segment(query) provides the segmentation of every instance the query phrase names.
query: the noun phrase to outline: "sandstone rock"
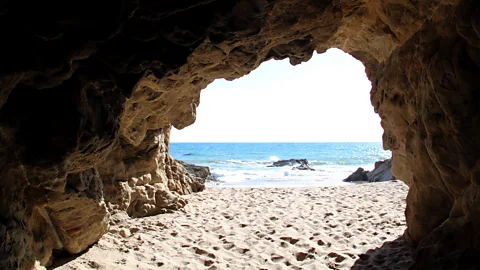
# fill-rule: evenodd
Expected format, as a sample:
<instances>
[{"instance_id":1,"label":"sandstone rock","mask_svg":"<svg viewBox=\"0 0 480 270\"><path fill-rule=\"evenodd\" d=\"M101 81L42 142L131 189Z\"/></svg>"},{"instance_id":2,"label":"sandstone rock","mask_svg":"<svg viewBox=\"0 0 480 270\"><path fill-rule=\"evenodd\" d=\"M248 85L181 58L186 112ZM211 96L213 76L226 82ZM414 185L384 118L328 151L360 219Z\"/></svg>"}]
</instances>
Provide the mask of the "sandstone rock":
<instances>
[{"instance_id":1,"label":"sandstone rock","mask_svg":"<svg viewBox=\"0 0 480 270\"><path fill-rule=\"evenodd\" d=\"M0 221L0 269L32 269L36 257L48 264L49 249L60 247L76 252L88 242L92 244L105 227L107 216L100 194L75 179L71 180L73 186L67 187L67 176L89 173L97 165L105 190L105 198L112 209L140 216L157 213L164 209L181 207L184 203L177 195L201 190L202 186L183 174L160 142L171 124L180 129L194 123L201 90L217 78L232 80L244 76L269 59L289 59L293 65L309 60L313 51L322 52L333 47L342 49L363 62L372 85L371 101L384 129L384 147L393 151L392 174L408 183L410 190L407 199L405 239L418 246L418 259L413 269L444 268L466 269L476 266L474 256L480 245L480 158L478 94L480 62L479 2L472 0L404 1L389 0L367 1L309 1L305 0L164 2L127 0L123 1L76 1L67 3L10 1L0 8L2 43L0 70ZM57 223L68 226L62 220L77 211L96 212L77 233L87 235L85 243L78 243L83 237L44 231L35 224L51 225L43 210L50 205L55 211ZM61 242L72 237L73 243ZM38 249L44 243L45 251Z\"/></svg>"},{"instance_id":2,"label":"sandstone rock","mask_svg":"<svg viewBox=\"0 0 480 270\"><path fill-rule=\"evenodd\" d=\"M185 168L190 175L198 182L202 183L203 184L206 182L217 182L219 181L216 177L211 174L210 169L208 166L199 166L194 164L190 164L180 160L176 160L177 164L178 163Z\"/></svg>"},{"instance_id":3,"label":"sandstone rock","mask_svg":"<svg viewBox=\"0 0 480 270\"><path fill-rule=\"evenodd\" d=\"M93 243L99 240L102 235L107 232L109 215L103 201L103 188L102 183L98 177L98 173L95 169L76 174L72 174L67 177L67 184L63 192L46 192L46 201L37 203L32 209L31 217L26 225L33 234L35 240L32 244L32 248L36 259L43 265L49 265L53 259L52 254L53 250L60 251L66 251L70 253L78 253L84 250ZM45 194L44 190L31 188L26 191L28 196L34 198L41 194Z\"/></svg>"},{"instance_id":4,"label":"sandstone rock","mask_svg":"<svg viewBox=\"0 0 480 270\"><path fill-rule=\"evenodd\" d=\"M126 211L131 217L143 217L162 213L168 210L176 210L183 207L187 202L179 196L203 190L205 185L194 180L181 165L177 164L175 160L168 154L168 148L170 127L155 131L149 131L140 145L136 146L126 143L117 145L104 162L97 166L105 186L105 199L112 211Z\"/></svg>"}]
</instances>

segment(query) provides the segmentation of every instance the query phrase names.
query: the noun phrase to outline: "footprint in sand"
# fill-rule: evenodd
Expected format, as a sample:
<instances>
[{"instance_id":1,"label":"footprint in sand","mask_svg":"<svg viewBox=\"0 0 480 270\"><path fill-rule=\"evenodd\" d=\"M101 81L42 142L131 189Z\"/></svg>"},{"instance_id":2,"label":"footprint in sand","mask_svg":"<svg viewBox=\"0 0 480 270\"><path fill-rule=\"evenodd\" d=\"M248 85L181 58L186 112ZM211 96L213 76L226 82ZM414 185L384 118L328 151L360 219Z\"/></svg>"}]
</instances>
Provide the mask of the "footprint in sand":
<instances>
[{"instance_id":1,"label":"footprint in sand","mask_svg":"<svg viewBox=\"0 0 480 270\"><path fill-rule=\"evenodd\" d=\"M205 260L204 262L204 266L208 267L209 266L210 266L215 262L211 260Z\"/></svg>"},{"instance_id":2,"label":"footprint in sand","mask_svg":"<svg viewBox=\"0 0 480 270\"><path fill-rule=\"evenodd\" d=\"M256 230L255 235L260 238L263 238L267 235L265 233L258 231L257 232Z\"/></svg>"},{"instance_id":3,"label":"footprint in sand","mask_svg":"<svg viewBox=\"0 0 480 270\"><path fill-rule=\"evenodd\" d=\"M291 264L289 261L286 261L285 264L288 268L289 266L289 269L299 270L302 269L302 268Z\"/></svg>"},{"instance_id":4,"label":"footprint in sand","mask_svg":"<svg viewBox=\"0 0 480 270\"><path fill-rule=\"evenodd\" d=\"M345 260L347 258L343 256L334 252L330 252L327 256L331 258L334 258L335 260L335 262L339 263Z\"/></svg>"},{"instance_id":5,"label":"footprint in sand","mask_svg":"<svg viewBox=\"0 0 480 270\"><path fill-rule=\"evenodd\" d=\"M208 251L197 247L193 247L193 249L195 252L195 254L201 255L205 255L210 258L214 259L217 257L212 253L208 252Z\"/></svg>"},{"instance_id":6,"label":"footprint in sand","mask_svg":"<svg viewBox=\"0 0 480 270\"><path fill-rule=\"evenodd\" d=\"M296 260L299 261L303 261L310 256L314 256L311 254L310 254L303 252L299 252L295 254Z\"/></svg>"},{"instance_id":7,"label":"footprint in sand","mask_svg":"<svg viewBox=\"0 0 480 270\"><path fill-rule=\"evenodd\" d=\"M283 237L280 237L280 239L289 243L293 245L294 245L300 240L298 239L287 236Z\"/></svg>"},{"instance_id":8,"label":"footprint in sand","mask_svg":"<svg viewBox=\"0 0 480 270\"><path fill-rule=\"evenodd\" d=\"M229 220L233 220L234 217L228 214L223 214L223 216L224 218Z\"/></svg>"},{"instance_id":9,"label":"footprint in sand","mask_svg":"<svg viewBox=\"0 0 480 270\"><path fill-rule=\"evenodd\" d=\"M284 257L280 255L274 253L274 254L271 255L271 260L276 263L277 262L278 262L284 259Z\"/></svg>"},{"instance_id":10,"label":"footprint in sand","mask_svg":"<svg viewBox=\"0 0 480 270\"><path fill-rule=\"evenodd\" d=\"M239 254L244 254L250 251L250 249L246 248L237 248L237 252L241 253Z\"/></svg>"},{"instance_id":11,"label":"footprint in sand","mask_svg":"<svg viewBox=\"0 0 480 270\"><path fill-rule=\"evenodd\" d=\"M223 246L225 248L223 249L230 250L234 247L235 247L235 244L234 244L230 242L225 242Z\"/></svg>"}]
</instances>

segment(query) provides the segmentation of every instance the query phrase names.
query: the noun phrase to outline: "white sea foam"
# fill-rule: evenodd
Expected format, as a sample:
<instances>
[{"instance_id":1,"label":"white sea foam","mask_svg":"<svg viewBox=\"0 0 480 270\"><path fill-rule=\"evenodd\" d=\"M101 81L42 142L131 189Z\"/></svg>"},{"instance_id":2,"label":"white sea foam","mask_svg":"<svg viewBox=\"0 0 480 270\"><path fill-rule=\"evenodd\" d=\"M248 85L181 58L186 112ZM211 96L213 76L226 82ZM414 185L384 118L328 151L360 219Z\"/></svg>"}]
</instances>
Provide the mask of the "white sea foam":
<instances>
[{"instance_id":1,"label":"white sea foam","mask_svg":"<svg viewBox=\"0 0 480 270\"><path fill-rule=\"evenodd\" d=\"M269 159L272 163L273 162L279 161L279 158L276 156L270 156Z\"/></svg>"},{"instance_id":2,"label":"white sea foam","mask_svg":"<svg viewBox=\"0 0 480 270\"><path fill-rule=\"evenodd\" d=\"M273 182L282 183L305 183L318 184L327 181L334 181L339 183L357 168L356 167L344 166L327 166L315 167L315 171L292 170L292 167L278 167L268 168L264 166L249 166L248 168L236 169L232 168L212 169L212 174L216 176L221 182L228 185L233 184L247 183L266 184Z\"/></svg>"}]
</instances>

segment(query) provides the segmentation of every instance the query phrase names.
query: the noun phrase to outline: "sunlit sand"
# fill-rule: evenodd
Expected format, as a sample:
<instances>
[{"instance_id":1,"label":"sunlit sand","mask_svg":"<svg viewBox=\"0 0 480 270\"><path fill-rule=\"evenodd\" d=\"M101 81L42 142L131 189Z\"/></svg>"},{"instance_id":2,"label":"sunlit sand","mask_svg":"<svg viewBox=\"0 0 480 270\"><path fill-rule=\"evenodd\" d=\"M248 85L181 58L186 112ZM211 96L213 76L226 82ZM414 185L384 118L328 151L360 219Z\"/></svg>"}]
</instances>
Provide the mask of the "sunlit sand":
<instances>
[{"instance_id":1,"label":"sunlit sand","mask_svg":"<svg viewBox=\"0 0 480 270\"><path fill-rule=\"evenodd\" d=\"M210 188L201 193L187 196L189 203L182 211L145 218L133 219L119 215L113 218L115 223L104 237L84 254L56 269L167 269L354 269L406 269L411 262L411 250L400 237L406 228L404 214L407 186L399 181L388 182L331 187L261 188Z\"/></svg>"}]
</instances>

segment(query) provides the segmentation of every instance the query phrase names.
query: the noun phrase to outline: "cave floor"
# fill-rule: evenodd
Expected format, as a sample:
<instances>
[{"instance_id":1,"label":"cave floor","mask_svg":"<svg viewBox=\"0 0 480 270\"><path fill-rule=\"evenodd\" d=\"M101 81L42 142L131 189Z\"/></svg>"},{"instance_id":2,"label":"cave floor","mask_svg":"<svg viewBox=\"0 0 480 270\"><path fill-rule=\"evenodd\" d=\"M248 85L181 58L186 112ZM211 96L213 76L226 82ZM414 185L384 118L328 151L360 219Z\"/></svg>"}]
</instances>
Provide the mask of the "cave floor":
<instances>
[{"instance_id":1,"label":"cave floor","mask_svg":"<svg viewBox=\"0 0 480 270\"><path fill-rule=\"evenodd\" d=\"M412 262L412 252L401 236L406 227L404 215L405 199L408 187L399 181L369 183L334 187L282 188L224 188L212 187L201 193L185 196L189 202L185 208L180 211L145 218L131 219L121 214L115 214L109 232L96 244L84 253L70 261L57 260L57 269L228 269L406 269Z\"/></svg>"}]
</instances>

